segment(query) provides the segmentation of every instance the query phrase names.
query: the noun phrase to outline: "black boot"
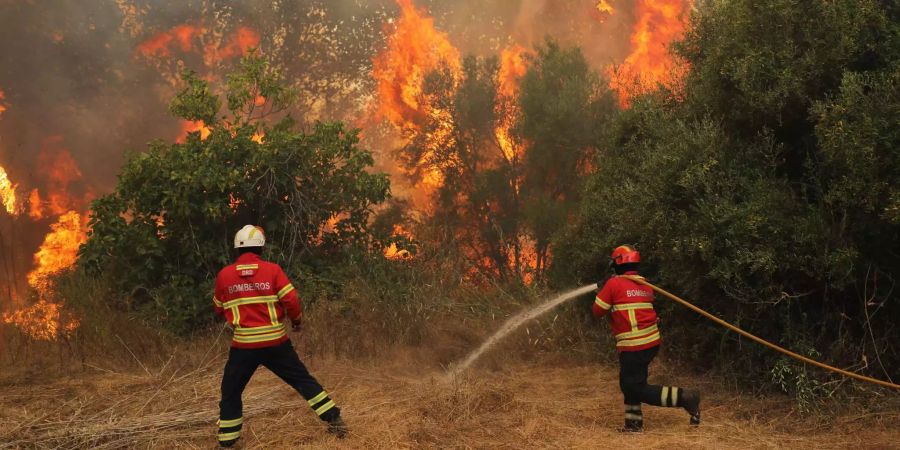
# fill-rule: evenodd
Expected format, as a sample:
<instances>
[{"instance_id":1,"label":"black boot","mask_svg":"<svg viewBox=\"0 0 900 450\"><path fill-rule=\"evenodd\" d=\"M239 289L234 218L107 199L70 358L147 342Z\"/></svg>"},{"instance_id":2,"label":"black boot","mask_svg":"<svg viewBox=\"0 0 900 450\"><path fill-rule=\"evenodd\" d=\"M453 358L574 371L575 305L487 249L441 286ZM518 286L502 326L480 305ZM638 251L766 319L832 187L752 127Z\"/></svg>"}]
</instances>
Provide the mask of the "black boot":
<instances>
[{"instance_id":1,"label":"black boot","mask_svg":"<svg viewBox=\"0 0 900 450\"><path fill-rule=\"evenodd\" d=\"M346 424L343 420L340 415L339 415L328 421L328 427L327 431L335 436L340 439L345 438L348 434L349 430Z\"/></svg>"},{"instance_id":2,"label":"black boot","mask_svg":"<svg viewBox=\"0 0 900 450\"><path fill-rule=\"evenodd\" d=\"M701 396L699 392L691 390L684 390L679 403L690 415L690 425L700 425L700 411L701 413L700 404Z\"/></svg>"}]
</instances>

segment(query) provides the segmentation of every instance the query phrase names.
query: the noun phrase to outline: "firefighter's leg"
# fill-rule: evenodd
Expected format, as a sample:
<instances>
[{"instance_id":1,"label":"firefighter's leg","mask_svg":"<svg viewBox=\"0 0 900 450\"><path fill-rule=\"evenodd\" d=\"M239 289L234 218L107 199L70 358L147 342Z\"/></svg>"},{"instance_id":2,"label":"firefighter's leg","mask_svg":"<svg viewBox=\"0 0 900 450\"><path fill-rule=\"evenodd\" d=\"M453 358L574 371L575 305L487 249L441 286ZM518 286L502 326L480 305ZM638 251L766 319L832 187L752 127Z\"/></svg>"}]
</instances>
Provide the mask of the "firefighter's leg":
<instances>
[{"instance_id":1,"label":"firefighter's leg","mask_svg":"<svg viewBox=\"0 0 900 450\"><path fill-rule=\"evenodd\" d=\"M634 384L634 388L639 391L640 402L656 406L684 408L691 415L690 424L697 425L700 421L700 393L692 390L686 390L676 386L664 386L647 384L648 370L649 365L658 353L658 346L648 349L633 353L635 371L640 370L640 378L642 382ZM635 375L636 382L639 376Z\"/></svg>"},{"instance_id":2,"label":"firefighter's leg","mask_svg":"<svg viewBox=\"0 0 900 450\"><path fill-rule=\"evenodd\" d=\"M641 405L642 389L646 386L647 370L637 352L619 352L620 366L620 375L619 377L620 387L624 396L625 421L624 426L621 431L635 432L643 430L643 419Z\"/></svg>"},{"instance_id":3,"label":"firefighter's leg","mask_svg":"<svg viewBox=\"0 0 900 450\"><path fill-rule=\"evenodd\" d=\"M258 355L258 350L231 348L228 360L225 366L221 386L221 393L219 427L217 439L221 447L231 447L240 437L243 420L242 415L242 393L259 364Z\"/></svg>"},{"instance_id":4,"label":"firefighter's leg","mask_svg":"<svg viewBox=\"0 0 900 450\"><path fill-rule=\"evenodd\" d=\"M290 341L272 348L262 364L299 392L308 403L311 408L322 420L328 422L331 426L328 430L342 437L346 432L346 427L340 417L340 410L328 394L318 382L308 371L297 355Z\"/></svg>"}]
</instances>

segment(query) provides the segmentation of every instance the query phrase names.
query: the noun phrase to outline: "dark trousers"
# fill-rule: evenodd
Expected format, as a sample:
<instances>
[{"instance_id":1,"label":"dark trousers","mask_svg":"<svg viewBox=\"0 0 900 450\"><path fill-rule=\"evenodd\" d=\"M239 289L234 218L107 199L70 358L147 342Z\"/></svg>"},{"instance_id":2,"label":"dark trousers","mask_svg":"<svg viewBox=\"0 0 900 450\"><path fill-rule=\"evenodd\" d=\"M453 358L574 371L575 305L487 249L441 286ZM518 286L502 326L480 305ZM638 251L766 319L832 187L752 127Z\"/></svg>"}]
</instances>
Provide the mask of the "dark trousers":
<instances>
[{"instance_id":1,"label":"dark trousers","mask_svg":"<svg viewBox=\"0 0 900 450\"><path fill-rule=\"evenodd\" d=\"M629 405L635 405L639 407L641 403L657 406L679 406L679 399L680 389L676 387L654 385L648 384L648 367L659 351L659 346L633 352L619 352L620 370L620 387L624 395L624 404Z\"/></svg>"},{"instance_id":2,"label":"dark trousers","mask_svg":"<svg viewBox=\"0 0 900 450\"><path fill-rule=\"evenodd\" d=\"M276 346L254 349L231 348L222 379L221 388L219 440L225 442L239 438L242 422L242 393L258 366L264 366L295 389L305 399L316 414L324 421L331 421L340 416L340 410L300 360L289 340Z\"/></svg>"}]
</instances>

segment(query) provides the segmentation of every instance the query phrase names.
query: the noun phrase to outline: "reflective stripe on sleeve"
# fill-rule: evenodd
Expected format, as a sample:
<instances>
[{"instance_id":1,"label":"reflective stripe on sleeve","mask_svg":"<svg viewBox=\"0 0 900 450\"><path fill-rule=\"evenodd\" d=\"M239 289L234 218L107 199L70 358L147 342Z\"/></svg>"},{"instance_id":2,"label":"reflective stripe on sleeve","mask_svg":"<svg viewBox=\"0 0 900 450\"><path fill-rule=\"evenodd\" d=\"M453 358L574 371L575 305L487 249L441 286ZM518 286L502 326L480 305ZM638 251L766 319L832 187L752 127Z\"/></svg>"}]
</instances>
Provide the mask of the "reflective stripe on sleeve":
<instances>
[{"instance_id":1,"label":"reflective stripe on sleeve","mask_svg":"<svg viewBox=\"0 0 900 450\"><path fill-rule=\"evenodd\" d=\"M213 302L215 306L221 308L223 307L223 303L220 301L214 296L213 298Z\"/></svg>"},{"instance_id":2,"label":"reflective stripe on sleeve","mask_svg":"<svg viewBox=\"0 0 900 450\"><path fill-rule=\"evenodd\" d=\"M597 296L594 303L601 308L605 310L609 310L611 307L611 305L605 302L598 296Z\"/></svg>"},{"instance_id":3,"label":"reflective stripe on sleeve","mask_svg":"<svg viewBox=\"0 0 900 450\"><path fill-rule=\"evenodd\" d=\"M281 299L289 293L294 290L293 284L289 283L281 289L277 294L278 299Z\"/></svg>"}]
</instances>

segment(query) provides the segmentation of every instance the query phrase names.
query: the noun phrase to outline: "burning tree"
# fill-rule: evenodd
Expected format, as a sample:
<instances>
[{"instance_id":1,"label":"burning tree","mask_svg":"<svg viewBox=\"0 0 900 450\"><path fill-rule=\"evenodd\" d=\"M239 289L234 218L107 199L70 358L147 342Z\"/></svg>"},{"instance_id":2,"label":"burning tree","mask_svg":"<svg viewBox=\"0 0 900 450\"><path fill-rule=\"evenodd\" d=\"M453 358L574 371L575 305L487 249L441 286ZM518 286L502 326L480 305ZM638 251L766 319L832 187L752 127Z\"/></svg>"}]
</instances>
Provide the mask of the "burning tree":
<instances>
[{"instance_id":1,"label":"burning tree","mask_svg":"<svg viewBox=\"0 0 900 450\"><path fill-rule=\"evenodd\" d=\"M370 153L357 147L357 133L338 123L318 123L310 134L298 131L288 113L296 95L261 57L252 55L242 60L239 69L227 77L225 115L221 115L222 100L205 81L192 73L185 74L186 87L171 103L171 111L187 121L202 121L210 131L205 140L199 131L190 133L184 143L168 144L158 141L151 144L147 152L132 156L123 168L116 190L93 203L88 240L80 253L79 265L92 273L109 277L125 293L133 293L136 287L146 288L155 313L164 315L174 327L189 327L207 318L209 285L217 270L229 261L230 244L234 231L246 223L260 224L267 232L271 255L290 269L312 265L345 246L365 239L371 208L389 196L387 176L365 171L374 162ZM272 126L268 120L281 116Z\"/></svg>"}]
</instances>

